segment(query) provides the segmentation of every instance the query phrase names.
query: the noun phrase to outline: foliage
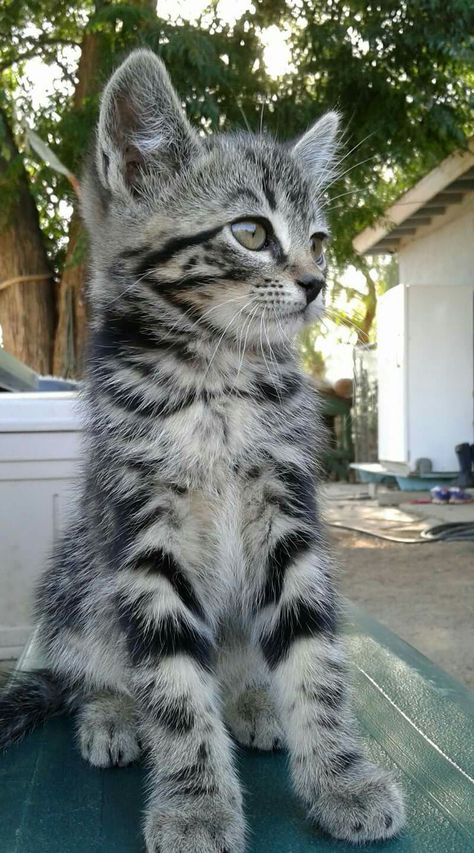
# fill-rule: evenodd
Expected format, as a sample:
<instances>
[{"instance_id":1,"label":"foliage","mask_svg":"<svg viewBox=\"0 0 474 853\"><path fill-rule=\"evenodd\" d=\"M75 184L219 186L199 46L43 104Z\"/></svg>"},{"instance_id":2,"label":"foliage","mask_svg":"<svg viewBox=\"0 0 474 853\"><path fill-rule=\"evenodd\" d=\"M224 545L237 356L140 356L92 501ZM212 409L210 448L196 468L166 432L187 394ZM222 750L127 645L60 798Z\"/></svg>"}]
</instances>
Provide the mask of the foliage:
<instances>
[{"instance_id":1,"label":"foliage","mask_svg":"<svg viewBox=\"0 0 474 853\"><path fill-rule=\"evenodd\" d=\"M339 178L330 188L329 212L333 234L331 251L334 273L330 291L330 306L340 306L343 286L337 278L349 262L365 277L365 294L345 294L344 311L332 312L333 322L358 326L352 340L363 343L372 338L377 296L387 285L387 266L375 262L369 265L366 259L353 256L352 237L375 220L394 199L456 147L465 147L474 127L474 7L471 0L412 0L373 0L367 4L357 0L313 2L306 0L257 0L254 21L265 27L273 23L289 32L293 68L279 83L278 101L274 108L275 124L293 133L295 110L301 127L307 126L316 114L334 106L342 113L345 129ZM311 349L306 341L301 347L307 363ZM318 337L313 333L313 354ZM314 354L318 370L319 353Z\"/></svg>"},{"instance_id":2,"label":"foliage","mask_svg":"<svg viewBox=\"0 0 474 853\"><path fill-rule=\"evenodd\" d=\"M147 45L162 56L170 70L175 84L186 105L190 118L206 130L232 125L242 125L244 115L250 117L258 112L261 93L268 91L272 84L265 74L262 59L262 47L255 33L239 22L231 29L216 22L206 29L185 22L174 24L160 19L143 4L92 3L81 0L71 9L68 4L41 1L20 3L13 0L0 8L0 33L10 32L0 45L0 66L4 77L14 81L6 107L10 120L14 124L19 144L24 153L49 249L60 268L67 226L57 200L73 201L72 191L66 179L52 170L25 147L20 120L37 132L71 170L80 172L82 160L88 147L98 108L98 92L117 62L133 47ZM96 68L97 85L95 93L78 106L73 98L79 52L70 49L80 44L85 32L100 34L101 41L100 67ZM57 89L47 103L32 111L30 101L30 84L25 75L25 60L37 56L47 63L60 63L60 74ZM6 208L9 199L4 193L1 205Z\"/></svg>"},{"instance_id":3,"label":"foliage","mask_svg":"<svg viewBox=\"0 0 474 853\"><path fill-rule=\"evenodd\" d=\"M262 7L282 7L282 23L288 16L288 6L293 7L291 37L296 74L289 78L287 92L278 105L280 115L294 111L295 103L301 103L305 124L311 120L316 102L319 110L335 105L342 113L346 126L345 150L353 152L343 161L343 170L350 170L331 188L334 236L334 254L339 264L346 263L352 254L351 243L353 236L382 212L388 202L455 147L466 145L466 132L473 131L474 87L474 8L471 0L415 0L411 1L387 0L364 3L359 0L330 0L320 3L297 0L289 4L262 1Z\"/></svg>"},{"instance_id":4,"label":"foliage","mask_svg":"<svg viewBox=\"0 0 474 853\"><path fill-rule=\"evenodd\" d=\"M146 44L162 55L192 120L205 131L247 123L258 131L265 101L264 126L281 137L291 137L303 131L324 110L336 107L342 114L345 127L340 174L328 191L333 233L331 257L338 271L353 261L352 236L379 216L390 201L455 147L463 146L472 130L474 99L474 7L471 0L372 0L368 3L352 0L255 0L232 26L219 19L219 3L215 0L197 24L183 20L173 23L156 15L153 1L78 0L73 3L54 0L4 0L0 8L0 66L2 89L0 106L15 132L38 207L48 250L59 274L64 260L68 206L73 192L66 178L54 172L26 147L22 126L31 126L73 172L80 170L97 111L99 88L119 59L134 46ZM96 70L97 88L78 105L74 98L80 47L89 32L101 38L100 65ZM276 80L269 77L264 66L261 33L274 24L286 33L293 58L286 74ZM36 56L58 70L56 91L47 103L31 108L26 61ZM6 210L18 163L12 163L7 176L2 176L2 209ZM375 292L367 278L369 302ZM364 260L355 261L362 269Z\"/></svg>"},{"instance_id":5,"label":"foliage","mask_svg":"<svg viewBox=\"0 0 474 853\"><path fill-rule=\"evenodd\" d=\"M302 364L305 371L315 379L323 379L325 374L325 363L322 354L318 351L317 346L319 338L319 332L314 325L306 327L300 335L299 342L299 351Z\"/></svg>"}]
</instances>

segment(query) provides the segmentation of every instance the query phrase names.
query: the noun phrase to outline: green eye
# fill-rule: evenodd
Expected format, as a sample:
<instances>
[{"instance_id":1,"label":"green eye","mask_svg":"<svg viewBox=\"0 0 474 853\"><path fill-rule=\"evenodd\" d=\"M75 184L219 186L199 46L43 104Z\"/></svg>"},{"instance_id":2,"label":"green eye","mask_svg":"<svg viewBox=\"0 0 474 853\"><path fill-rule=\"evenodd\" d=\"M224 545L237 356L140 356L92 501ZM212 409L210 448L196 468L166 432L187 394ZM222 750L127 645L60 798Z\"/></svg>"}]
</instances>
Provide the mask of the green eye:
<instances>
[{"instance_id":1,"label":"green eye","mask_svg":"<svg viewBox=\"0 0 474 853\"><path fill-rule=\"evenodd\" d=\"M319 266L323 266L324 262L324 253L323 249L324 239L324 235L320 234L314 234L311 238L311 250L316 263Z\"/></svg>"},{"instance_id":2,"label":"green eye","mask_svg":"<svg viewBox=\"0 0 474 853\"><path fill-rule=\"evenodd\" d=\"M258 251L265 247L268 237L267 229L259 222L251 220L244 220L231 224L231 229L234 236L238 242L246 248L253 251Z\"/></svg>"}]
</instances>

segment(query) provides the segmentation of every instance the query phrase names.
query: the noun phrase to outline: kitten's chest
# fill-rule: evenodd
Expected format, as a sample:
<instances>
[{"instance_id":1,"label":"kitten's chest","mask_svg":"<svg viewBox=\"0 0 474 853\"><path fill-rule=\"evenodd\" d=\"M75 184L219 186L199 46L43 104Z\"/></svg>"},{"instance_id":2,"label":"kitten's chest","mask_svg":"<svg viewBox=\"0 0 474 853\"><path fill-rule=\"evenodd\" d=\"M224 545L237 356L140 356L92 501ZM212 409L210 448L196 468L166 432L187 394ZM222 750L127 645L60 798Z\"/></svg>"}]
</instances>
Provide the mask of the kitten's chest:
<instances>
[{"instance_id":1,"label":"kitten's chest","mask_svg":"<svg viewBox=\"0 0 474 853\"><path fill-rule=\"evenodd\" d=\"M159 444L167 449L167 456L185 475L187 479L196 477L199 481L214 481L227 480L231 472L242 457L247 456L263 434L263 425L259 408L254 400L233 396L221 396L212 399L200 401L182 411L177 413L164 424L159 436Z\"/></svg>"}]
</instances>

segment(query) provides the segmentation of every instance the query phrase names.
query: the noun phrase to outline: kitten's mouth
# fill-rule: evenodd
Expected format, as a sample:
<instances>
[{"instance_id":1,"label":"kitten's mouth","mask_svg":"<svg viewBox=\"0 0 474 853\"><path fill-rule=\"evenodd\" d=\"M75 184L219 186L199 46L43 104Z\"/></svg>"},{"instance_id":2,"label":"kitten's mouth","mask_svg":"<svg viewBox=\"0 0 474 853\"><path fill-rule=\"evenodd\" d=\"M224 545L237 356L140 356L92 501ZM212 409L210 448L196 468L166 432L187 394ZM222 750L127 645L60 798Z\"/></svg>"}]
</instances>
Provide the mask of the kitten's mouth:
<instances>
[{"instance_id":1,"label":"kitten's mouth","mask_svg":"<svg viewBox=\"0 0 474 853\"><path fill-rule=\"evenodd\" d=\"M283 309L274 305L261 305L262 310L254 314L251 310L242 312L242 316L246 319L251 317L255 322L260 323L261 321L262 313L265 322L271 321L276 322L291 318L304 315L305 311L305 308L293 308Z\"/></svg>"},{"instance_id":2,"label":"kitten's mouth","mask_svg":"<svg viewBox=\"0 0 474 853\"><path fill-rule=\"evenodd\" d=\"M291 309L286 309L280 312L276 315L279 320L290 319L294 319L300 317L304 317L306 310L307 305L303 307L299 307Z\"/></svg>"}]
</instances>

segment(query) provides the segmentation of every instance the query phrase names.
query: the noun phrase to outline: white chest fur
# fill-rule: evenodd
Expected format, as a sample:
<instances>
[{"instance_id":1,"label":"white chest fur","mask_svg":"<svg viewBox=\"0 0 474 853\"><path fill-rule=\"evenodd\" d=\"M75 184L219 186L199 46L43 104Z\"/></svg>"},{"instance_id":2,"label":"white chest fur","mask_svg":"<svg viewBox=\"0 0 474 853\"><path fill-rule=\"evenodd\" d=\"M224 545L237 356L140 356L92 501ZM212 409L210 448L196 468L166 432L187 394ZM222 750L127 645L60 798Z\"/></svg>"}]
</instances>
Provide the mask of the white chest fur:
<instances>
[{"instance_id":1,"label":"white chest fur","mask_svg":"<svg viewBox=\"0 0 474 853\"><path fill-rule=\"evenodd\" d=\"M193 482L213 491L218 490L228 482L229 476L235 465L242 457L247 456L255 445L262 428L259 415L253 401L230 396L221 397L207 401L200 400L173 415L162 422L156 440L161 454L165 456L184 480L188 482Z\"/></svg>"}]
</instances>

